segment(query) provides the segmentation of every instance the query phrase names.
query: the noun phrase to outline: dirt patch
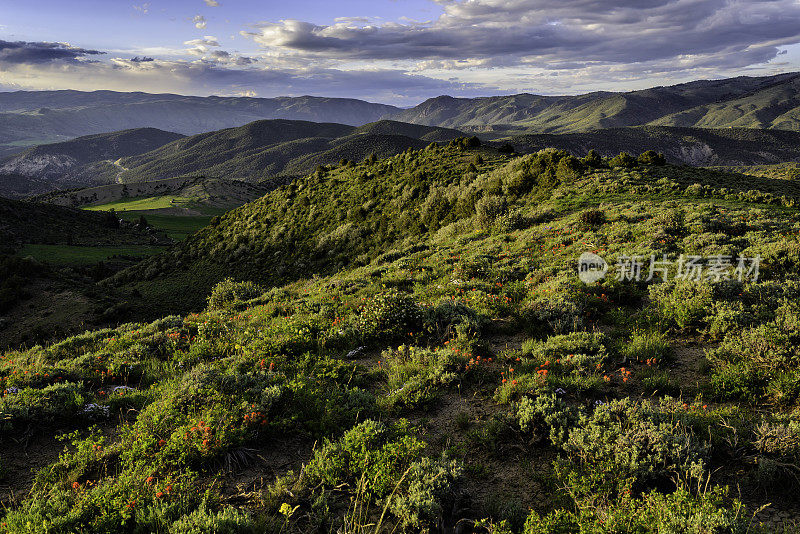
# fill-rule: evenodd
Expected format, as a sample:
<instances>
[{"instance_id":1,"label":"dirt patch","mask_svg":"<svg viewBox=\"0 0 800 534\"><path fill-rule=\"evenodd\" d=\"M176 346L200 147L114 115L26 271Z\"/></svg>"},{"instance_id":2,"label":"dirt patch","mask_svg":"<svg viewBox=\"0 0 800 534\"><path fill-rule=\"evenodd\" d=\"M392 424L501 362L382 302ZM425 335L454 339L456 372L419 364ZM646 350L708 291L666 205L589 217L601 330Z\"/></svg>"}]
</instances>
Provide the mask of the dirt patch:
<instances>
[{"instance_id":1,"label":"dirt patch","mask_svg":"<svg viewBox=\"0 0 800 534\"><path fill-rule=\"evenodd\" d=\"M29 431L19 433L17 438L7 437L0 444L0 461L3 467L5 476L0 482L0 505L7 506L19 503L30 490L35 475L35 471L56 461L64 447L63 443L56 440L53 432L33 432Z\"/></svg>"}]
</instances>

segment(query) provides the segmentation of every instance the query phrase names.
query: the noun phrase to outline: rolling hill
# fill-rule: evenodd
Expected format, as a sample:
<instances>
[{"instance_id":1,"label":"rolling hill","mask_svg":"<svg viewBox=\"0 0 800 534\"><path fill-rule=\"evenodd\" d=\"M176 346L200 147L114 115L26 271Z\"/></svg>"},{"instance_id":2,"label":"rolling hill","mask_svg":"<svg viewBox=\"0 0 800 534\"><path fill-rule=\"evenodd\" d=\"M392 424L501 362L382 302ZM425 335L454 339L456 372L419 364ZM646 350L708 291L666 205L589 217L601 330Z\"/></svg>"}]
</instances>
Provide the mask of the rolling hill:
<instances>
[{"instance_id":1,"label":"rolling hill","mask_svg":"<svg viewBox=\"0 0 800 534\"><path fill-rule=\"evenodd\" d=\"M124 184L111 184L72 191L56 191L31 199L39 202L56 205L74 207L101 206L131 199L171 196L189 199L194 203L206 207L229 209L240 206L263 195L271 189L267 185L257 184L235 180L224 180L199 177L183 177L145 182L136 182ZM271 186L276 188L281 182L277 182ZM176 207L171 211L180 211Z\"/></svg>"},{"instance_id":2,"label":"rolling hill","mask_svg":"<svg viewBox=\"0 0 800 534\"><path fill-rule=\"evenodd\" d=\"M95 290L172 315L89 330L54 341L0 352L0 478L0 533L40 532L435 533L514 533L761 534L796 531L800 425L800 305L800 184L793 181L663 164L658 157L577 159L557 149L517 157L465 140L318 170L220 217L182 244L105 280ZM584 255L610 268L592 281L581 276ZM48 329L63 324L63 312L36 318ZM760 271L737 272L737 263L760 258ZM658 261L656 277L647 278L647 259ZM695 277L685 272L685 257L693 257ZM644 258L642 273L624 267Z\"/></svg>"},{"instance_id":3,"label":"rolling hill","mask_svg":"<svg viewBox=\"0 0 800 534\"><path fill-rule=\"evenodd\" d=\"M709 128L770 128L796 131L800 130L800 77L794 77L749 94L722 102L706 104L670 114L653 121L653 125L676 126L693 126Z\"/></svg>"},{"instance_id":4,"label":"rolling hill","mask_svg":"<svg viewBox=\"0 0 800 534\"><path fill-rule=\"evenodd\" d=\"M227 179L258 181L281 175L298 175L308 173L318 165L334 163L342 159L358 161L374 153L380 157L386 157L411 148L420 148L434 141L446 141L459 137L464 133L448 129L405 124L392 121L381 121L360 127L299 121L262 120L240 127L188 137L163 146L151 152L120 160L119 165L127 169L118 175L120 180L128 183L196 174Z\"/></svg>"},{"instance_id":5,"label":"rolling hill","mask_svg":"<svg viewBox=\"0 0 800 534\"><path fill-rule=\"evenodd\" d=\"M739 127L800 129L795 118L800 112L795 104L800 73L793 73L767 77L741 77L719 80L703 80L671 86L621 93L599 92L576 96L543 96L526 94L468 99L443 96L428 100L415 107L397 113L391 117L400 121L428 125L480 131L495 125L508 125L541 133L569 133L596 129L657 124L683 126ZM747 111L734 111L746 105L750 107ZM703 106L710 106L707 112Z\"/></svg>"},{"instance_id":6,"label":"rolling hill","mask_svg":"<svg viewBox=\"0 0 800 534\"><path fill-rule=\"evenodd\" d=\"M287 119L360 125L374 121L400 110L395 107L352 99L313 97L248 98L244 97L198 97L169 94L127 93L108 91L83 92L79 91L43 91L33 92L19 91L15 92L0 92L0 154L18 151L27 146L93 134L136 128L149 127L186 134L192 134L238 126L260 119Z\"/></svg>"},{"instance_id":7,"label":"rolling hill","mask_svg":"<svg viewBox=\"0 0 800 534\"><path fill-rule=\"evenodd\" d=\"M180 139L183 135L152 128L138 128L136 129L86 136L62 142L35 146L0 162L0 196L12 197L17 196L26 196L37 193L43 187L52 188L66 188L102 182L107 179L98 174L90 164L106 160L114 160L151 151L167 143ZM3 179L10 174L35 178L28 184Z\"/></svg>"},{"instance_id":8,"label":"rolling hill","mask_svg":"<svg viewBox=\"0 0 800 534\"><path fill-rule=\"evenodd\" d=\"M699 166L720 166L758 165L800 160L800 132L741 128L712 129L706 128L685 128L654 126L602 129L588 132L561 134L529 134L512 136L501 141L510 143L520 152L533 152L550 147L567 150L578 156L583 156L593 148L604 155L613 155L624 151L637 154L649 150L663 153L671 163Z\"/></svg>"}]
</instances>

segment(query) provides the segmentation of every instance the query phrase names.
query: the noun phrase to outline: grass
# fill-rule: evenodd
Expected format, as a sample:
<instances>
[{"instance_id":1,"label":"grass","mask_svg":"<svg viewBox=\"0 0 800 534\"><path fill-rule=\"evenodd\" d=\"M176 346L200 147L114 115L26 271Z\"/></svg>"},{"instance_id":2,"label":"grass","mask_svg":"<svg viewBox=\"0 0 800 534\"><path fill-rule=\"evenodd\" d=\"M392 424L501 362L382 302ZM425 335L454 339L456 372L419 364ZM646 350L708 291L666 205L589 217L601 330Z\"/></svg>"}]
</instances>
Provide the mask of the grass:
<instances>
[{"instance_id":1,"label":"grass","mask_svg":"<svg viewBox=\"0 0 800 534\"><path fill-rule=\"evenodd\" d=\"M92 211L106 211L113 209L120 212L125 211L137 211L161 209L175 207L189 207L193 200L189 198L169 195L159 196L140 198L133 198L116 201L101 205L85 207L84 209Z\"/></svg>"},{"instance_id":2,"label":"grass","mask_svg":"<svg viewBox=\"0 0 800 534\"><path fill-rule=\"evenodd\" d=\"M140 216L144 216L150 225L165 232L171 238L178 241L183 241L190 235L208 225L214 215L201 215L193 216L150 214L145 210L141 211L137 210L135 211L128 211L119 214L121 218L131 221L137 221ZM223 213L225 210L216 210Z\"/></svg>"},{"instance_id":3,"label":"grass","mask_svg":"<svg viewBox=\"0 0 800 534\"><path fill-rule=\"evenodd\" d=\"M24 257L30 256L39 261L55 265L73 266L90 265L106 260L113 256L128 256L142 258L162 252L165 248L156 246L142 245L100 246L81 246L34 244L26 244L17 255Z\"/></svg>"}]
</instances>

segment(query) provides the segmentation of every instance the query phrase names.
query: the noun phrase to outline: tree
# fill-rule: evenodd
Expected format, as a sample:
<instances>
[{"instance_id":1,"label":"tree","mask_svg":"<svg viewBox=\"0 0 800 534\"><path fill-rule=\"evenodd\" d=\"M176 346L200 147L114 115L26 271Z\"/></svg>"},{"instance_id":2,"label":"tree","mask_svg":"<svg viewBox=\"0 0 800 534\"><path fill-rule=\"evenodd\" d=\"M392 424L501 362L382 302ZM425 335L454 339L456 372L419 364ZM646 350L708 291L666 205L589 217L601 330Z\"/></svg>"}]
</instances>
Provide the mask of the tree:
<instances>
[{"instance_id":1,"label":"tree","mask_svg":"<svg viewBox=\"0 0 800 534\"><path fill-rule=\"evenodd\" d=\"M632 168L636 167L638 164L637 160L632 156L625 152L623 152L613 158L609 163L610 167Z\"/></svg>"},{"instance_id":2,"label":"tree","mask_svg":"<svg viewBox=\"0 0 800 534\"><path fill-rule=\"evenodd\" d=\"M652 150L648 150L640 155L638 158L638 162L641 164L662 166L666 164L666 159L664 155L656 152Z\"/></svg>"},{"instance_id":3,"label":"tree","mask_svg":"<svg viewBox=\"0 0 800 534\"><path fill-rule=\"evenodd\" d=\"M514 147L510 144L508 143L504 143L498 150L498 152L506 154L513 154L515 151Z\"/></svg>"},{"instance_id":4,"label":"tree","mask_svg":"<svg viewBox=\"0 0 800 534\"><path fill-rule=\"evenodd\" d=\"M464 143L465 147L470 148L476 148L481 146L481 142L479 138L477 136L473 136L466 139Z\"/></svg>"},{"instance_id":5,"label":"tree","mask_svg":"<svg viewBox=\"0 0 800 534\"><path fill-rule=\"evenodd\" d=\"M590 167L594 168L598 168L604 165L603 157L595 150L591 149L588 153L583 159L584 164Z\"/></svg>"}]
</instances>

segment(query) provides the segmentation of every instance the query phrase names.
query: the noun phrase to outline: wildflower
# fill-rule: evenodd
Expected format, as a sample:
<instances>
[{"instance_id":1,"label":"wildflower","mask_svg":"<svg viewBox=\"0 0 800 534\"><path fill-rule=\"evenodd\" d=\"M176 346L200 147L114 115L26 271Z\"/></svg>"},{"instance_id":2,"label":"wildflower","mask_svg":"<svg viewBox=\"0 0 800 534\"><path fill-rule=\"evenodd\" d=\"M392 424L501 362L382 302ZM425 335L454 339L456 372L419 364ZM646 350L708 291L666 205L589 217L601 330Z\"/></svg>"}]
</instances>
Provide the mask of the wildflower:
<instances>
[{"instance_id":1,"label":"wildflower","mask_svg":"<svg viewBox=\"0 0 800 534\"><path fill-rule=\"evenodd\" d=\"M72 483L72 488L77 490L80 486L80 484L76 481Z\"/></svg>"},{"instance_id":2,"label":"wildflower","mask_svg":"<svg viewBox=\"0 0 800 534\"><path fill-rule=\"evenodd\" d=\"M162 498L163 496L163 492L160 492L160 491L156 493L156 498Z\"/></svg>"}]
</instances>

